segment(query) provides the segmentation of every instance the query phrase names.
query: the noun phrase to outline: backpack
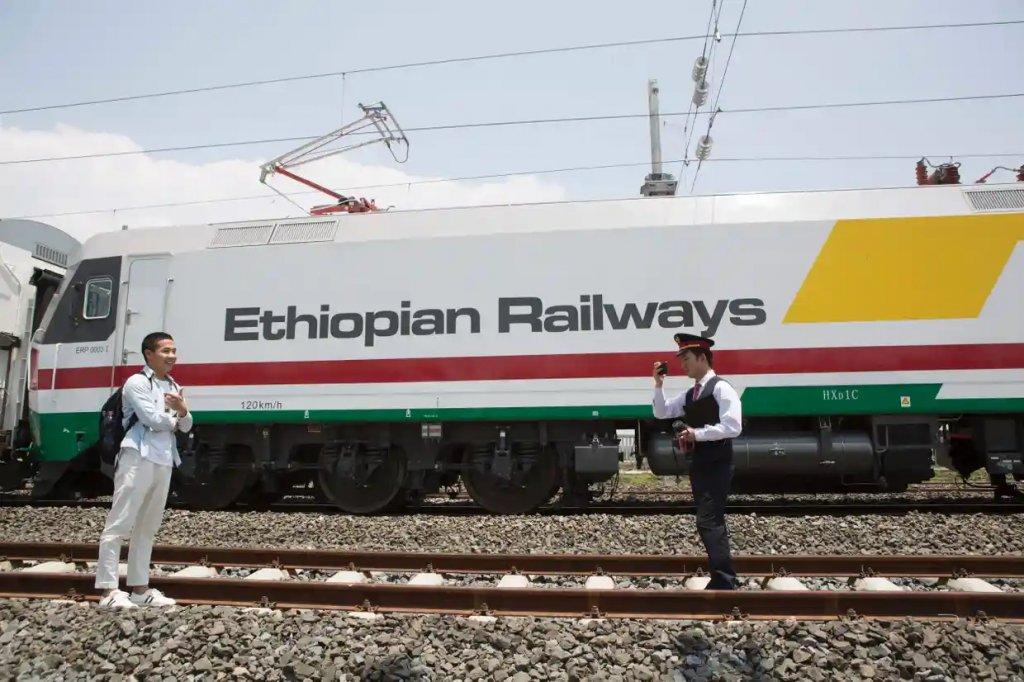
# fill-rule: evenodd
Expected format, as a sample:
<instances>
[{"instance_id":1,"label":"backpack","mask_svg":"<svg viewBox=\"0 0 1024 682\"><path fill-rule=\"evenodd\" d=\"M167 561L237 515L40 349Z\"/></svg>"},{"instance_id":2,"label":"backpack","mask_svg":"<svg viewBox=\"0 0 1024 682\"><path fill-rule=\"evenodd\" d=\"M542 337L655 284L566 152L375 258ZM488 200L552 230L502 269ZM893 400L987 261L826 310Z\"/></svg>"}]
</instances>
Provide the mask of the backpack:
<instances>
[{"instance_id":1,"label":"backpack","mask_svg":"<svg viewBox=\"0 0 1024 682\"><path fill-rule=\"evenodd\" d=\"M124 426L123 407L123 386L117 389L105 402L100 410L98 448L101 464L113 467L123 439L127 431L131 429L137 421L137 414L132 416L127 427Z\"/></svg>"},{"instance_id":2,"label":"backpack","mask_svg":"<svg viewBox=\"0 0 1024 682\"><path fill-rule=\"evenodd\" d=\"M124 426L123 404L123 385L107 399L101 409L99 424L99 438L97 446L101 464L101 468L113 470L123 440L126 434L138 421L138 414L133 414L129 419L127 426ZM168 376L172 386L177 386L176 382ZM153 380L150 376L149 380L151 388ZM141 370L139 374L145 374Z\"/></svg>"}]
</instances>

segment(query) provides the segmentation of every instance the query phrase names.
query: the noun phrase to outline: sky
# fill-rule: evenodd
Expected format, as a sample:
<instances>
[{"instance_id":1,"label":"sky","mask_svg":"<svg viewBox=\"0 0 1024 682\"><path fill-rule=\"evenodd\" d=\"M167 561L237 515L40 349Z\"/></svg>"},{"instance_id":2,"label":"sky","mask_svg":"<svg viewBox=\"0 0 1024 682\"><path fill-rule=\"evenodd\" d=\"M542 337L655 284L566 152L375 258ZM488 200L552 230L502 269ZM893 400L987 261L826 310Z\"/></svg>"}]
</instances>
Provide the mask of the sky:
<instances>
[{"instance_id":1,"label":"sky","mask_svg":"<svg viewBox=\"0 0 1024 682\"><path fill-rule=\"evenodd\" d=\"M540 118L647 113L647 79L659 80L662 112L686 112L692 93L691 67L703 46L712 0L633 4L603 0L499 3L461 1L365 3L232 1L202 2L0 0L0 110L454 57L698 34L702 39L379 71L144 100L0 115L0 217L36 216L82 239L103 229L298 216L301 210L259 183L259 165L297 145L289 142L42 163L4 164L13 160L323 134L361 115L356 104L384 101L404 127ZM703 166L692 191L697 194L911 185L915 159L925 154L935 161L962 154L1020 154L1013 157L960 158L964 179L971 182L994 166L1024 164L1024 98L768 113L727 113L733 108L1024 92L1024 75L1019 56L1024 24L1010 26L799 36L745 36L738 38L720 96L711 160ZM638 197L645 166L553 173L536 171L649 161L647 118L621 120L410 132L410 158L398 165L380 144L302 168L309 176L341 191L378 183L394 186L351 191L397 209L461 205ZM838 3L807 0L748 0L741 31L760 31L1024 20L1024 5L1006 0ZM715 161L731 157L898 155L892 160L788 162ZM661 128L664 159L684 158L684 117L666 117ZM711 89L718 92L732 38L713 45ZM718 27L723 34L735 31L744 0L724 0ZM666 169L681 177L679 195L690 194L696 167L675 163ZM507 178L438 183L423 180L520 172ZM258 199L137 209L131 207L235 197ZM307 194L293 197L303 208L327 202L327 197ZM305 189L279 176L270 182L285 193ZM696 118L697 136L706 130L707 117Z\"/></svg>"}]
</instances>

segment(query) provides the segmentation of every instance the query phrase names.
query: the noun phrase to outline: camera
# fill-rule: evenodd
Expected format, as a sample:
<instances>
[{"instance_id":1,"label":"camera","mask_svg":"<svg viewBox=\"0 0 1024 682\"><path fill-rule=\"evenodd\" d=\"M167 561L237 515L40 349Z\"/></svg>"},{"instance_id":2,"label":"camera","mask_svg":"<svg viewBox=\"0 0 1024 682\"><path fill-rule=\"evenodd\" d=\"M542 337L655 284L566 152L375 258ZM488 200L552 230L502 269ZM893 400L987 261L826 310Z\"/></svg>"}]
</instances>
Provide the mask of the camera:
<instances>
[{"instance_id":1,"label":"camera","mask_svg":"<svg viewBox=\"0 0 1024 682\"><path fill-rule=\"evenodd\" d=\"M665 376L668 372L668 363L664 361L658 361L658 367L657 371L658 375Z\"/></svg>"},{"instance_id":2,"label":"camera","mask_svg":"<svg viewBox=\"0 0 1024 682\"><path fill-rule=\"evenodd\" d=\"M692 454L695 448L695 442L691 439L686 432L687 424L681 420L677 420L672 423L672 428L675 436L677 449L688 457Z\"/></svg>"}]
</instances>

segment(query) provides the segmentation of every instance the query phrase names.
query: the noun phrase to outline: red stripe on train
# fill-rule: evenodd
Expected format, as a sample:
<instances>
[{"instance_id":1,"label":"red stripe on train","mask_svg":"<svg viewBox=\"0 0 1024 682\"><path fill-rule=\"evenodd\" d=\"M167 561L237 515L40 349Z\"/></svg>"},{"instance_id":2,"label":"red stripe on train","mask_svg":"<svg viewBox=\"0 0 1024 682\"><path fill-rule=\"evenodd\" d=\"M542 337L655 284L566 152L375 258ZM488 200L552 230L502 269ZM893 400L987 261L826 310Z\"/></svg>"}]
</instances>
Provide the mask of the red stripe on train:
<instances>
[{"instance_id":1,"label":"red stripe on train","mask_svg":"<svg viewBox=\"0 0 1024 682\"><path fill-rule=\"evenodd\" d=\"M182 364L175 369L174 377L185 386L377 383L645 377L654 361L673 358L671 349L663 352L611 353L469 357ZM724 375L791 374L838 372L964 370L1024 368L1024 344L985 344L977 345L883 346L870 347L733 350L715 352L715 369ZM92 367L58 369L55 384L52 369L38 369L38 385L42 390L107 387L122 384L138 367Z\"/></svg>"}]
</instances>

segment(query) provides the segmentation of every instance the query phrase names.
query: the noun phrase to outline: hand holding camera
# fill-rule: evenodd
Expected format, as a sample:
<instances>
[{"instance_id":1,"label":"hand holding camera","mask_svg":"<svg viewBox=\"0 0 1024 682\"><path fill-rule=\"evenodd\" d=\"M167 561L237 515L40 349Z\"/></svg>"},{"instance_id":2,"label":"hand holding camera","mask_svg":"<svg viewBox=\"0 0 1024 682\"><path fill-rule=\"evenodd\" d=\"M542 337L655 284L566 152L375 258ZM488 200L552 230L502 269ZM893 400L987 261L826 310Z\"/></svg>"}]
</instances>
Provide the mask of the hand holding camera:
<instances>
[{"instance_id":1,"label":"hand holding camera","mask_svg":"<svg viewBox=\"0 0 1024 682\"><path fill-rule=\"evenodd\" d=\"M653 377L657 387L661 387L663 383L663 379L667 374L668 370L668 366L667 362L661 361L655 361L653 368Z\"/></svg>"},{"instance_id":2,"label":"hand holding camera","mask_svg":"<svg viewBox=\"0 0 1024 682\"><path fill-rule=\"evenodd\" d=\"M678 448L682 453L687 454L692 453L695 448L695 438L693 429L680 420L673 422L672 426L676 439L676 444Z\"/></svg>"}]
</instances>

